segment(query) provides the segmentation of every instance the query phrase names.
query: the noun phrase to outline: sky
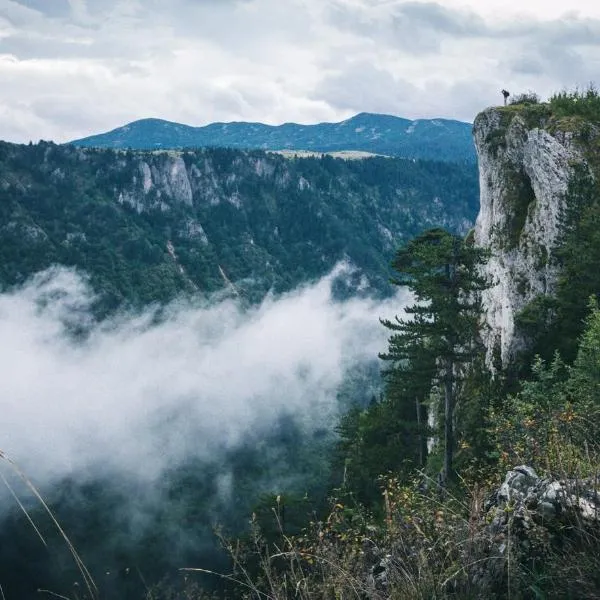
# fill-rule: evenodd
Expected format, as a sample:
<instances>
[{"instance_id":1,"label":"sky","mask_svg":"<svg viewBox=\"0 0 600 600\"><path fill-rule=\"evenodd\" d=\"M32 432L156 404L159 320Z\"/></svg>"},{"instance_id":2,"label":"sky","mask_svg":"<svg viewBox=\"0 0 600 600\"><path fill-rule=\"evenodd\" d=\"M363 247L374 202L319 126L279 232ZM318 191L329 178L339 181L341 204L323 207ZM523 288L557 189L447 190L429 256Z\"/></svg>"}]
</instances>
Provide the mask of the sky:
<instances>
[{"instance_id":1,"label":"sky","mask_svg":"<svg viewBox=\"0 0 600 600\"><path fill-rule=\"evenodd\" d=\"M111 129L140 118L155 117L198 126L217 121L258 121L267 123L340 121L362 111L386 113L409 118L443 117L471 121L480 109L501 102L501 88L515 92L536 91L543 97L561 89L587 85L600 70L600 3L590 0L572 0L563 3L544 0L442 0L438 2L395 0L103 0L0 0L0 139L16 142L45 139L62 142Z\"/></svg>"}]
</instances>

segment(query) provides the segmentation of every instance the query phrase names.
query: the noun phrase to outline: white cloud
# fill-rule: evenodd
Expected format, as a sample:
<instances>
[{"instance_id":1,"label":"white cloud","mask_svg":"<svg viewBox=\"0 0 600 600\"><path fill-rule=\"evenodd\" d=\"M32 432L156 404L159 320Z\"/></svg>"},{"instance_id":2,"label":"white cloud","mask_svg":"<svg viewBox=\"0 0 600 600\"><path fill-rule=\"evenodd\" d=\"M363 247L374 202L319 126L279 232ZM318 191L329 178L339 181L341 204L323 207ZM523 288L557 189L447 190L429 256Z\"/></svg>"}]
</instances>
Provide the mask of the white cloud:
<instances>
[{"instance_id":1,"label":"white cloud","mask_svg":"<svg viewBox=\"0 0 600 600\"><path fill-rule=\"evenodd\" d=\"M45 138L63 141L109 129L142 117L153 116L199 125L213 121L252 120L274 123L289 121L310 122L342 119L362 110L384 110L408 117L441 116L472 120L478 110L501 99L498 90L504 87L517 91L535 89L543 96L566 86L584 85L597 74L600 58L600 8L593 2L574 0L564 11L557 3L492 0L481 1L445 0L438 2L391 0L251 0L202 1L74 0L48 3L40 0L0 0L0 109L5 118L0 121L0 138L16 141ZM459 89L479 93L474 98L445 92Z\"/></svg>"},{"instance_id":2,"label":"white cloud","mask_svg":"<svg viewBox=\"0 0 600 600\"><path fill-rule=\"evenodd\" d=\"M269 430L282 414L289 414L308 431L334 424L338 409L336 391L346 374L385 350L387 333L377 320L401 311L402 296L383 302L361 299L333 303L330 296L331 276L277 299L269 298L261 306L243 310L234 301L220 301L203 307L175 302L165 309L158 323L156 311L121 315L101 324L94 324L88 314L92 296L83 279L69 270L55 269L37 275L21 289L0 295L0 327L2 376L0 380L0 448L20 464L34 480L42 482L69 475L80 477L104 469L143 479L156 477L164 468L194 456L214 459L222 449L237 448L251 432L256 437ZM90 329L86 340L74 340L68 331Z\"/></svg>"}]
</instances>

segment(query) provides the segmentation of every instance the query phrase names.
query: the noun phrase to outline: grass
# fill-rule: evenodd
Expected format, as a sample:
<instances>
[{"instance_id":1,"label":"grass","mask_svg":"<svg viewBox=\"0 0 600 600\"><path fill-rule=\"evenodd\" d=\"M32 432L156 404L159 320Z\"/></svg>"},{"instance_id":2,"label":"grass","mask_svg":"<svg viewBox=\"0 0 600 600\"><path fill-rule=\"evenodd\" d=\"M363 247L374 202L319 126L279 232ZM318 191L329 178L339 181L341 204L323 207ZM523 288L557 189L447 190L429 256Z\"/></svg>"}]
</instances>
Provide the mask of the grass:
<instances>
[{"instance_id":1,"label":"grass","mask_svg":"<svg viewBox=\"0 0 600 600\"><path fill-rule=\"evenodd\" d=\"M285 534L280 519L281 507L277 505L271 510L278 529L278 538L269 542L263 536L255 519L251 524L251 534L246 541L221 539L232 559L233 568L230 574L221 574L198 567L182 569L185 574L201 573L215 576L234 586L233 598L252 600L322 599L327 600L437 600L489 598L519 600L559 598L596 599L600 597L600 520L596 527L580 518L576 512L548 521L537 515L535 507L525 508L510 503L502 506L489 502L507 470L515 465L501 460L495 472L480 473L459 481L452 490L443 490L422 472L412 483L403 483L392 475L382 478L382 514L377 519L343 496L332 499L330 513L321 520L310 523L303 534L294 537ZM538 425L556 434L547 438L547 449L536 448L536 468L556 480L571 478L575 495L590 472L600 476L600 454L595 440L588 440L575 450L569 429L558 426L567 423L578 429L578 421L568 412L560 411ZM490 523L499 518L502 528L494 529ZM539 431L529 443L545 439ZM522 510L526 510L528 526L524 527ZM521 423L513 435L521 435ZM206 596L189 596L196 600Z\"/></svg>"},{"instance_id":2,"label":"grass","mask_svg":"<svg viewBox=\"0 0 600 600\"><path fill-rule=\"evenodd\" d=\"M600 94L594 84L590 84L588 87L582 90L576 89L572 91L564 91L554 94L548 101L554 115L558 117L567 117L578 116L593 122L600 122Z\"/></svg>"},{"instance_id":3,"label":"grass","mask_svg":"<svg viewBox=\"0 0 600 600\"><path fill-rule=\"evenodd\" d=\"M505 414L512 447L525 454L501 459L495 475L476 473L459 481L452 490L442 489L424 473L408 484L391 475L381 478L381 515L378 519L352 502L351 497L341 492L332 502L328 516L310 523L302 534L291 537L284 532L281 503L277 499L271 510L277 533L273 540L266 541L254 516L251 522L251 534L245 541L220 538L231 558L232 573L221 573L194 566L180 569L184 580L179 588L158 585L147 592L146 600L208 600L216 596L202 589L192 576L198 572L225 581L229 590L217 597L249 600L366 600L440 600L481 598L523 600L538 598L568 598L589 599L600 597L600 521L596 530L576 518L560 520L551 525L535 519L526 536L531 546L525 552L519 516L511 505L490 511L489 500L507 469L523 459L557 479L575 477L576 482L591 474L600 475L600 451L595 440L580 439L579 432L587 432L590 424L581 422L568 406L539 417L518 406ZM15 462L1 451L0 458L25 485L44 509L68 547L86 585L87 597L98 600L101 595L89 572L43 497ZM6 477L1 477L43 544L47 542ZM496 535L488 525L498 510L504 510L506 529ZM64 600L73 600L54 591L41 589L41 593ZM494 536L503 535L505 552L499 551L500 543ZM546 439L544 448L538 447L536 441ZM1 586L0 600L6 600Z\"/></svg>"},{"instance_id":4,"label":"grass","mask_svg":"<svg viewBox=\"0 0 600 600\"><path fill-rule=\"evenodd\" d=\"M484 503L483 488L477 488L464 502L456 495L439 496L439 487L430 480L432 487L430 493L420 493L412 486L403 486L393 477L382 480L385 514L382 521L374 520L358 507L349 507L337 499L333 500L330 513L321 521L311 523L304 534L296 537L287 536L282 529L279 506L273 507L273 516L279 529L279 540L269 543L264 539L256 521L252 520L251 537L245 544L237 540L221 540L232 558L233 570L231 574L222 574L198 567L182 569L185 573L209 574L231 583L237 591L235 598L281 600L292 598L306 600L318 598L337 600L348 599L426 599L447 598L450 590L459 590L463 598L470 597L469 575L482 559L476 554L480 543L474 515L482 512ZM380 577L385 572L385 583Z\"/></svg>"},{"instance_id":5,"label":"grass","mask_svg":"<svg viewBox=\"0 0 600 600\"><path fill-rule=\"evenodd\" d=\"M47 515L65 543L82 577L83 582L91 600L99 600L99 590L92 576L67 535L54 514L36 487L25 474L15 461L10 458L4 451L0 450L0 460L9 466L10 470L22 481L42 507L44 511ZM33 528L42 543L47 546L46 540L33 520L30 514L17 495L4 474L0 472L0 477L7 488L15 500L19 508ZM66 597L48 590L40 589L39 592L56 597L65 599ZM4 593L0 586L0 591L4 600Z\"/></svg>"}]
</instances>

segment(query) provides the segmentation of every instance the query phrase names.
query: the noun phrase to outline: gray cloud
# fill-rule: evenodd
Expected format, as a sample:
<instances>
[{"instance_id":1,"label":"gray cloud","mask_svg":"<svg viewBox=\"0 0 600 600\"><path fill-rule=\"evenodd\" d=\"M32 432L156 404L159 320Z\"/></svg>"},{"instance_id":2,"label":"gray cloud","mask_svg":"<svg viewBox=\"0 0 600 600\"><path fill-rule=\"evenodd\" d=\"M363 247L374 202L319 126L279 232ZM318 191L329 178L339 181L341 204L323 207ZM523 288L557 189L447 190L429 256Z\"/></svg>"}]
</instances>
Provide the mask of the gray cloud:
<instances>
[{"instance_id":1,"label":"gray cloud","mask_svg":"<svg viewBox=\"0 0 600 600\"><path fill-rule=\"evenodd\" d=\"M342 29L351 31L360 37L381 41L385 44L415 55L439 53L445 40L451 38L458 39L493 36L493 32L483 19L476 12L466 9L450 9L437 2L395 2L381 5L381 10L375 13L366 7L356 9L356 5L334 4L329 12L329 20Z\"/></svg>"},{"instance_id":2,"label":"gray cloud","mask_svg":"<svg viewBox=\"0 0 600 600\"><path fill-rule=\"evenodd\" d=\"M407 80L393 77L388 71L376 68L368 64L359 63L347 65L344 71L323 80L315 91L315 97L323 98L334 107L354 113L362 110L366 111L396 114L410 118L429 118L442 117L448 113L448 107L452 107L455 116L468 121L482 108L498 102L499 90L498 83L492 80L478 79L459 80L450 84L442 79L431 79L422 86L415 86Z\"/></svg>"},{"instance_id":3,"label":"gray cloud","mask_svg":"<svg viewBox=\"0 0 600 600\"><path fill-rule=\"evenodd\" d=\"M536 89L543 97L557 89L589 82L600 67L600 19L574 14L539 21L531 17L495 19L479 13L478 4L460 8L448 3L393 0L247 0L207 1L75 0L55 2L0 0L0 115L0 138L18 141L43 138L64 141L105 130L148 115L200 125L211 121L254 120L272 123L340 120L362 110L390 112L412 117L436 115L470 120L489 100L488 88ZM452 89L470 89L476 98L452 94Z\"/></svg>"},{"instance_id":4,"label":"gray cloud","mask_svg":"<svg viewBox=\"0 0 600 600\"><path fill-rule=\"evenodd\" d=\"M576 16L569 16L558 20L540 22L530 21L516 22L509 27L504 25L491 29L490 33L499 37L514 38L522 38L535 43L542 42L547 45L564 46L600 46L600 19L583 18Z\"/></svg>"},{"instance_id":5,"label":"gray cloud","mask_svg":"<svg viewBox=\"0 0 600 600\"><path fill-rule=\"evenodd\" d=\"M234 301L215 302L206 306L172 303L158 322L154 310L139 314L125 314L95 326L88 315L92 296L83 278L68 270L56 269L37 275L21 289L0 295L0 338L11 341L0 348L3 376L0 381L2 419L0 423L0 448L20 464L35 481L47 481L59 476L91 474L95 469L114 470L132 478L151 479L183 460L194 456L214 459L221 450L237 447L248 435L268 431L282 414L288 414L307 432L333 423L338 411L336 391L346 375L363 362L373 360L385 347L386 331L378 324L378 316L390 316L401 309L401 298L385 302L357 299L337 304L330 298L331 277L280 298L269 298L259 307L243 311ZM67 332L76 326L92 329L86 341L71 339Z\"/></svg>"},{"instance_id":6,"label":"gray cloud","mask_svg":"<svg viewBox=\"0 0 600 600\"><path fill-rule=\"evenodd\" d=\"M378 68L367 62L350 62L344 70L323 80L314 91L314 97L323 99L334 107L353 112L364 111L386 113L396 113L407 100L415 97L416 89L409 82L395 79L389 71Z\"/></svg>"},{"instance_id":7,"label":"gray cloud","mask_svg":"<svg viewBox=\"0 0 600 600\"><path fill-rule=\"evenodd\" d=\"M14 0L16 3L44 14L53 17L65 17L70 14L71 8L68 0L54 0L50 2L46 0Z\"/></svg>"},{"instance_id":8,"label":"gray cloud","mask_svg":"<svg viewBox=\"0 0 600 600\"><path fill-rule=\"evenodd\" d=\"M432 53L438 53L442 51L444 41L448 38L465 38L484 37L489 35L488 29L483 19L470 10L451 10L437 3L408 2L398 5L392 17L391 25L394 39L393 43L404 50L415 54Z\"/></svg>"},{"instance_id":9,"label":"gray cloud","mask_svg":"<svg viewBox=\"0 0 600 600\"><path fill-rule=\"evenodd\" d=\"M544 64L545 61L537 53L533 56L518 56L510 60L507 65L508 70L520 75L531 76L540 76L544 74L546 68Z\"/></svg>"},{"instance_id":10,"label":"gray cloud","mask_svg":"<svg viewBox=\"0 0 600 600\"><path fill-rule=\"evenodd\" d=\"M506 69L518 76L549 77L557 80L570 81L585 81L592 78L595 74L595 67L587 64L581 53L575 49L565 47L545 46L538 49L525 56L514 56L506 61Z\"/></svg>"},{"instance_id":11,"label":"gray cloud","mask_svg":"<svg viewBox=\"0 0 600 600\"><path fill-rule=\"evenodd\" d=\"M460 9L449 9L438 3L407 2L397 6L395 18L396 22L404 22L409 28L430 29L437 32L459 37L486 36L488 29L484 20L473 11Z\"/></svg>"}]
</instances>

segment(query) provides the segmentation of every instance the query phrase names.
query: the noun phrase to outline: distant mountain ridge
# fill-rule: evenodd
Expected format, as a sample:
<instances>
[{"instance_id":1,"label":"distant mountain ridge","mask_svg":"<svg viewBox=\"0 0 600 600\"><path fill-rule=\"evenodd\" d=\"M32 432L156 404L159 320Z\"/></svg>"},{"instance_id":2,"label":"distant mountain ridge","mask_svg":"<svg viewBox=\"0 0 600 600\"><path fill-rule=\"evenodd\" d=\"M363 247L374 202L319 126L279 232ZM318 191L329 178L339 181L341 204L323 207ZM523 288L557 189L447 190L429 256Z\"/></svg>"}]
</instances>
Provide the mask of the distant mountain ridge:
<instances>
[{"instance_id":1,"label":"distant mountain ridge","mask_svg":"<svg viewBox=\"0 0 600 600\"><path fill-rule=\"evenodd\" d=\"M426 119L410 120L383 114L360 113L351 118L337 123L322 123L310 125L287 123L276 126L248 122L214 123L199 128L154 118L138 120L108 132L76 140L71 143L77 146L88 147L147 150L180 148L225 147L240 149L285 150L307 150L325 153L346 150L354 150L399 157L457 162L475 162L476 158L472 135L472 125L464 122L444 119Z\"/></svg>"}]
</instances>

